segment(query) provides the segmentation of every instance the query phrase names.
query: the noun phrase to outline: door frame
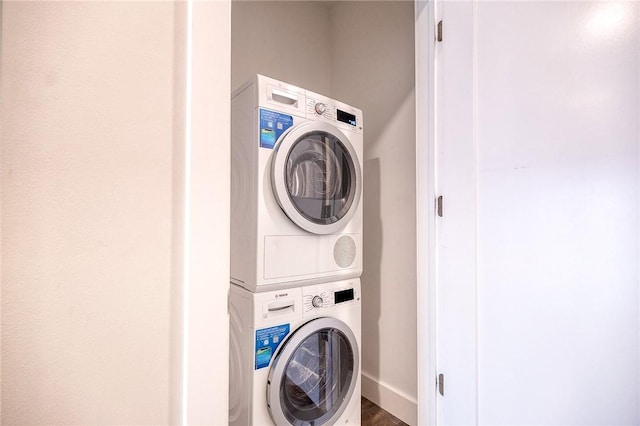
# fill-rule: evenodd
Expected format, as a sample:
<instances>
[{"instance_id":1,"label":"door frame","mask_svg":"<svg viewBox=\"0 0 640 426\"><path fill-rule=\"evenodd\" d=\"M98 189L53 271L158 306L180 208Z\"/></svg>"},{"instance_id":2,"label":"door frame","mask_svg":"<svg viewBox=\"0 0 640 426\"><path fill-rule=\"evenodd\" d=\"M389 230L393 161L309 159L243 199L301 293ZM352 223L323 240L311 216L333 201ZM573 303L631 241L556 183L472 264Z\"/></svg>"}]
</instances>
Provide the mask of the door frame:
<instances>
[{"instance_id":1,"label":"door frame","mask_svg":"<svg viewBox=\"0 0 640 426\"><path fill-rule=\"evenodd\" d=\"M436 97L436 18L438 11L435 0L414 0L415 18L415 82L416 104L416 242L417 264L417 369L418 383L417 396L419 425L437 425L436 408L437 399L436 388L436 342L437 295L436 290L436 216L435 211L436 189L436 134L437 130Z\"/></svg>"},{"instance_id":2,"label":"door frame","mask_svg":"<svg viewBox=\"0 0 640 426\"><path fill-rule=\"evenodd\" d=\"M418 383L417 396L419 425L436 425L438 421L436 408L438 401L436 381L437 370L437 343L438 291L437 238L435 202L438 192L438 162L436 156L437 142L441 141L441 118L438 113L442 105L438 91L441 87L441 77L438 73L439 52L435 41L436 25L442 15L442 0L415 0L415 82L416 104L416 198L417 304L417 367Z\"/></svg>"}]
</instances>

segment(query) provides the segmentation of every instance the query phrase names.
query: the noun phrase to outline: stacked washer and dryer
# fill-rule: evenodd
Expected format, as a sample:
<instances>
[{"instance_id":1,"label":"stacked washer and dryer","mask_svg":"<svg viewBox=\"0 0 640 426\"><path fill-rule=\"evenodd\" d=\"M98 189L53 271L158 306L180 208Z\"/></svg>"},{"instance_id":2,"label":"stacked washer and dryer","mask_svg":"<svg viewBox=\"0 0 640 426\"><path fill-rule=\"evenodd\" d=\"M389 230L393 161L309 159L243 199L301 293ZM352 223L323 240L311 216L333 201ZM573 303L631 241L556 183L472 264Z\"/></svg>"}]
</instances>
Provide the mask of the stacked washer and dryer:
<instances>
[{"instance_id":1,"label":"stacked washer and dryer","mask_svg":"<svg viewBox=\"0 0 640 426\"><path fill-rule=\"evenodd\" d=\"M258 75L234 92L232 97L231 256L230 323L230 396L229 421L231 425L327 425L360 423L361 298L359 278L362 272L362 177L363 123L361 110L304 89Z\"/></svg>"}]
</instances>

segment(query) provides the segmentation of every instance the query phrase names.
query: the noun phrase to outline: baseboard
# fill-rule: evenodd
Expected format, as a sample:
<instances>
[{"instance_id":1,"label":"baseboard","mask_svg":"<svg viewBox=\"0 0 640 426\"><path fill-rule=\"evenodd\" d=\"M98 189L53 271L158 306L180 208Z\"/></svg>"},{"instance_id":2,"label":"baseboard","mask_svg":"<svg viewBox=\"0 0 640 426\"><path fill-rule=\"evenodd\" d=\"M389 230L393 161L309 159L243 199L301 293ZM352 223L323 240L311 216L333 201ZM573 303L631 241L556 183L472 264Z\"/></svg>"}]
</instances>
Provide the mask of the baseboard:
<instances>
[{"instance_id":1,"label":"baseboard","mask_svg":"<svg viewBox=\"0 0 640 426\"><path fill-rule=\"evenodd\" d=\"M363 396L409 425L417 425L417 400L392 387L392 386L372 377L365 372L362 372L361 379L361 390Z\"/></svg>"}]
</instances>

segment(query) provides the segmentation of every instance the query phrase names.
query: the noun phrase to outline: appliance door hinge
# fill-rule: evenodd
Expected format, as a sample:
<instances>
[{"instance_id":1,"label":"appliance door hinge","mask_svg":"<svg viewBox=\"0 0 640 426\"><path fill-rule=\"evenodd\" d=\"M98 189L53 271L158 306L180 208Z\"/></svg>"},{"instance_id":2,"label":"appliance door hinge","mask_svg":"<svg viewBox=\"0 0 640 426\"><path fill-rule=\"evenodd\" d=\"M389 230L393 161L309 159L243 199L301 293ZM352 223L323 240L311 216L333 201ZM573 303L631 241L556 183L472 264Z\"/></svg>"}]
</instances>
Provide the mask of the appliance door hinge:
<instances>
[{"instance_id":1,"label":"appliance door hinge","mask_svg":"<svg viewBox=\"0 0 640 426\"><path fill-rule=\"evenodd\" d=\"M437 24L437 38L436 36L437 42L442 42L443 40L443 22L441 19Z\"/></svg>"},{"instance_id":2,"label":"appliance door hinge","mask_svg":"<svg viewBox=\"0 0 640 426\"><path fill-rule=\"evenodd\" d=\"M441 195L437 197L436 202L436 212L438 217L443 217L443 196Z\"/></svg>"},{"instance_id":3,"label":"appliance door hinge","mask_svg":"<svg viewBox=\"0 0 640 426\"><path fill-rule=\"evenodd\" d=\"M444 397L444 374L440 373L442 374L439 374L436 380L438 391L442 397L443 395Z\"/></svg>"}]
</instances>

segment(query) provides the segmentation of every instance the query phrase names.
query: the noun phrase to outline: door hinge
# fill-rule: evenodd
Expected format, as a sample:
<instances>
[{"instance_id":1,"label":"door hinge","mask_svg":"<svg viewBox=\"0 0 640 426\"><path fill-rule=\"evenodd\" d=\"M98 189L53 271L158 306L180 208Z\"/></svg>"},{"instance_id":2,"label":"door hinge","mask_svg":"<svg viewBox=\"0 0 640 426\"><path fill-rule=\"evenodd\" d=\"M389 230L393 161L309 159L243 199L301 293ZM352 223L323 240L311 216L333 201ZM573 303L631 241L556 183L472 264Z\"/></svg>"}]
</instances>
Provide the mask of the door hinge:
<instances>
[{"instance_id":1,"label":"door hinge","mask_svg":"<svg viewBox=\"0 0 640 426\"><path fill-rule=\"evenodd\" d=\"M436 380L437 383L438 391L442 397L443 395L444 397L444 374L440 373L442 374L439 374Z\"/></svg>"},{"instance_id":2,"label":"door hinge","mask_svg":"<svg viewBox=\"0 0 640 426\"><path fill-rule=\"evenodd\" d=\"M443 22L441 19L437 24L437 42L442 42L443 40Z\"/></svg>"},{"instance_id":3,"label":"door hinge","mask_svg":"<svg viewBox=\"0 0 640 426\"><path fill-rule=\"evenodd\" d=\"M441 195L437 197L436 204L436 212L439 217L443 217L443 196Z\"/></svg>"}]
</instances>

